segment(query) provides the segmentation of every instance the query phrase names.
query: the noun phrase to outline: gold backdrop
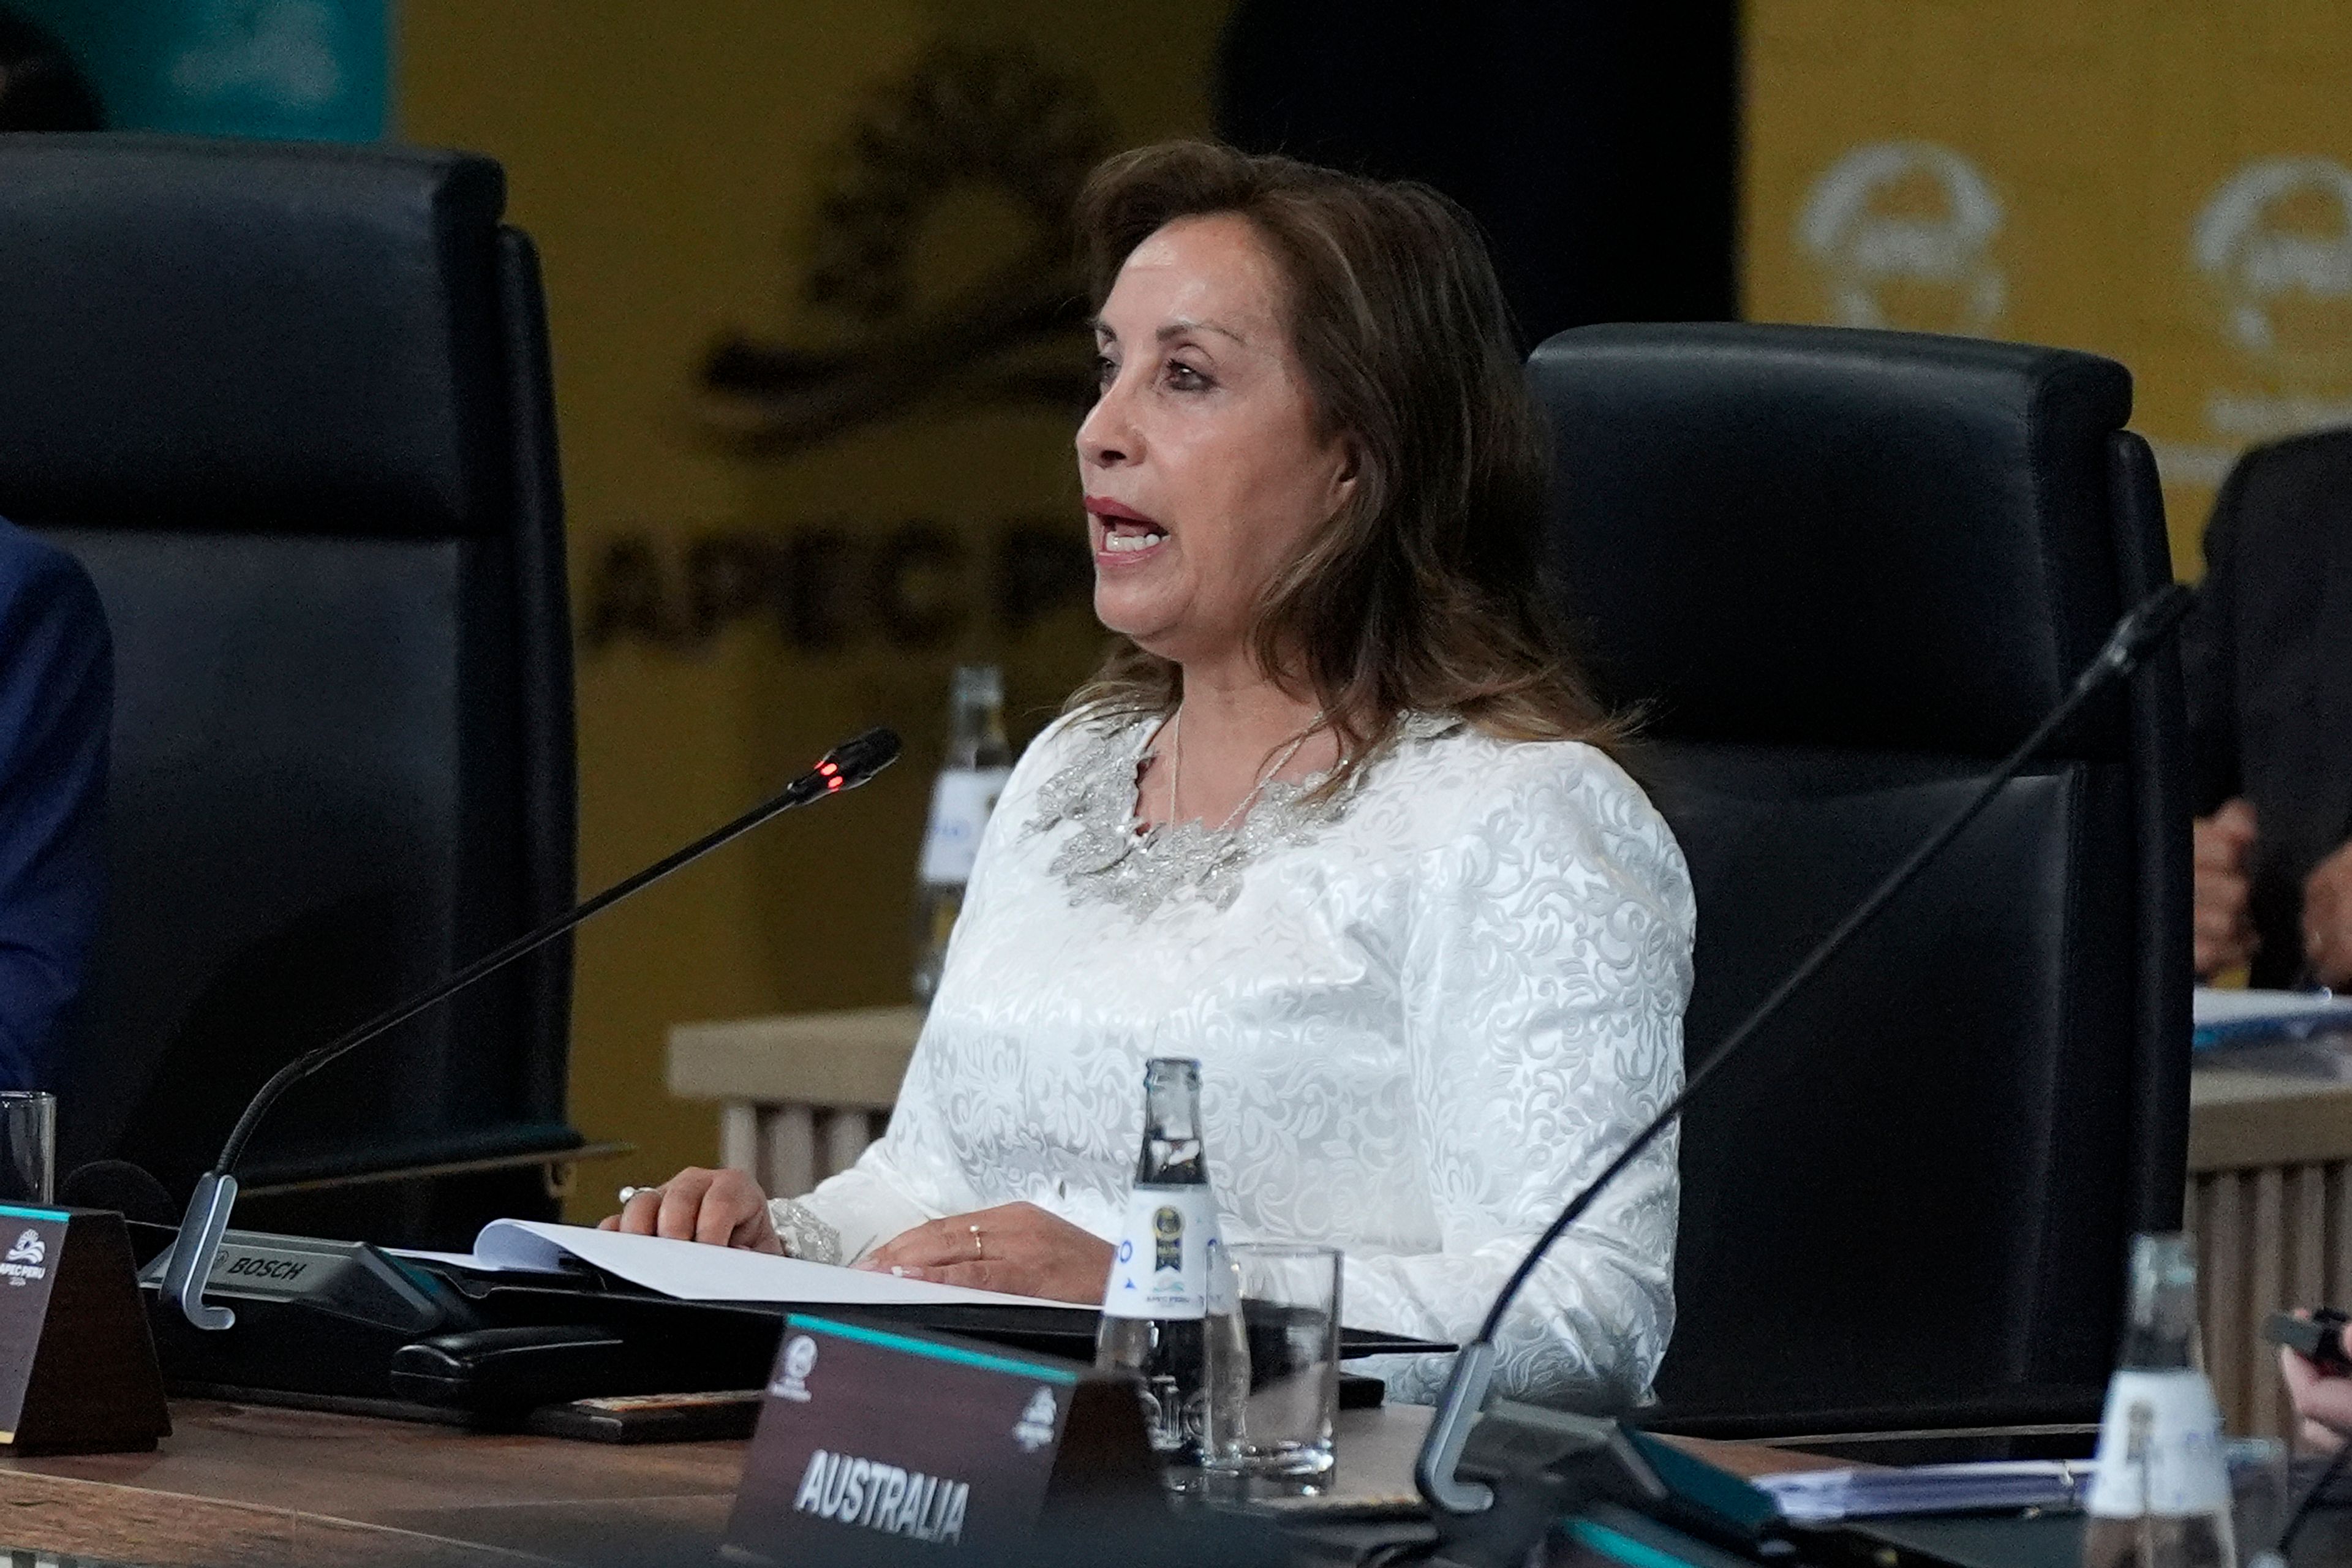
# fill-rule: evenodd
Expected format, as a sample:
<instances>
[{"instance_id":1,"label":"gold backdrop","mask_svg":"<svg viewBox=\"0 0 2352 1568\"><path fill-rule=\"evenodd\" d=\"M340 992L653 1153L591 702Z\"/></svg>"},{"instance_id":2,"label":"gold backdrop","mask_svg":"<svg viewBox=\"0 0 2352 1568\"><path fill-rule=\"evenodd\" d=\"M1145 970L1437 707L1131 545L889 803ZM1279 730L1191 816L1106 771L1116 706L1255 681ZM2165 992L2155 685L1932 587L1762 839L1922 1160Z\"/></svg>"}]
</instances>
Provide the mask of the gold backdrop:
<instances>
[{"instance_id":1,"label":"gold backdrop","mask_svg":"<svg viewBox=\"0 0 2352 1568\"><path fill-rule=\"evenodd\" d=\"M2137 380L2135 426L2153 443L2163 477L2176 564L2189 576L2200 569L2197 543L2216 487L2243 447L2320 425L2352 423L2352 2L2332 0L1747 0L1743 291L1751 319L1891 326L1980 334L2093 350L2122 361Z\"/></svg>"},{"instance_id":2,"label":"gold backdrop","mask_svg":"<svg viewBox=\"0 0 2352 1568\"><path fill-rule=\"evenodd\" d=\"M506 163L511 217L539 241L547 281L578 628L582 887L598 889L762 797L844 734L887 721L908 738L906 758L868 789L767 829L604 917L579 938L571 1105L583 1131L638 1143L634 1160L583 1171L574 1217L607 1212L613 1186L715 1158L714 1109L670 1100L663 1086L663 1036L671 1022L904 1000L915 848L943 736L948 669L959 657L1003 662L1015 742L1034 731L1096 657L1070 442L1084 342L1049 317L1069 289L1066 245L1044 216L1101 151L1207 128L1209 63L1226 6L1178 0L997 0L980 7L937 0L404 0L398 41L399 132L411 142L478 148Z\"/></svg>"}]
</instances>

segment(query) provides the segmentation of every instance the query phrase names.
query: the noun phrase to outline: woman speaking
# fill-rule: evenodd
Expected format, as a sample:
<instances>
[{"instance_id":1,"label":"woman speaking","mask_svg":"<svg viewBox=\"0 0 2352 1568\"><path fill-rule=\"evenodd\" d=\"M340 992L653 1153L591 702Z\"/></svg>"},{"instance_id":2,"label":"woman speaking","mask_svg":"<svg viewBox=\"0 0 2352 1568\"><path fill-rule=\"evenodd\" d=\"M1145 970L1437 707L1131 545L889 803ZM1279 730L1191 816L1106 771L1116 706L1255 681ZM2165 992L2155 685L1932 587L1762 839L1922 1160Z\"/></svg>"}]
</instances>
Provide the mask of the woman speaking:
<instances>
[{"instance_id":1,"label":"woman speaking","mask_svg":"<svg viewBox=\"0 0 2352 1568\"><path fill-rule=\"evenodd\" d=\"M1022 757L987 828L938 991L886 1137L808 1195L772 1203L740 1173L690 1171L633 1198L607 1226L899 1269L924 1279L1088 1303L1101 1300L1139 1137L1141 1066L1153 1055L1199 1058L1207 1150L1228 1241L1307 1240L1342 1247L1349 1323L1449 1342L1471 1335L1503 1278L1567 1199L1678 1086L1695 912L1686 869L1667 826L1605 750L1614 732L1561 650L1538 597L1536 547L1548 456L1490 263L1464 215L1436 193L1187 142L1122 154L1094 174L1078 207L1097 279L1099 393L1076 437L1101 621L1122 639L1106 665ZM1613 1409L1643 1398L1670 1332L1677 1187L1672 1139L1661 1141L1551 1253L1501 1335L1498 1384L1511 1395ZM1398 1397L1433 1398L1444 1361L1395 1357L1383 1370Z\"/></svg>"}]
</instances>

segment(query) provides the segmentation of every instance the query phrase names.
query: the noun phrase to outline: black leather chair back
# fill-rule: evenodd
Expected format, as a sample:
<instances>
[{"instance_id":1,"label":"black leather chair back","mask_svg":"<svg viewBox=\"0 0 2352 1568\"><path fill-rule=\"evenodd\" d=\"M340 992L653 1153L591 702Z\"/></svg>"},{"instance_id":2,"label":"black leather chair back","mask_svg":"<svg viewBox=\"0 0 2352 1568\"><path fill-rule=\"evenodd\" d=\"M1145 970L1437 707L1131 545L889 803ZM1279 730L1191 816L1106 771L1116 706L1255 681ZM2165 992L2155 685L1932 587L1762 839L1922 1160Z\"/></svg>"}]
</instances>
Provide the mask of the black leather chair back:
<instances>
[{"instance_id":1,"label":"black leather chair back","mask_svg":"<svg viewBox=\"0 0 2352 1568\"><path fill-rule=\"evenodd\" d=\"M2145 442L2125 431L2131 385L2122 366L2085 354L1969 340L1797 326L1596 326L1555 336L1532 356L1531 375L1558 435L1550 565L1607 697L1649 710L1632 763L1671 821L1693 868L1700 918L1686 1054L1696 1061L2055 704L2123 610L2169 576L2155 471ZM2076 725L1706 1089L1683 1126L1677 1325L1658 1386L1674 1418L1698 1431L1840 1430L2082 1413L2112 1365L2128 1233L2179 1225L2185 1159L2189 1037L2188 840L2179 665L2169 653Z\"/></svg>"},{"instance_id":2,"label":"black leather chair back","mask_svg":"<svg viewBox=\"0 0 2352 1568\"><path fill-rule=\"evenodd\" d=\"M129 1157L180 1189L211 1161L245 1097L282 1062L568 904L573 893L574 791L570 640L543 304L530 241L502 223L503 173L489 160L448 153L100 136L0 139L0 510L78 554L104 598L117 648L111 914L84 1032L61 1096L63 1161ZM248 1152L247 1181L261 1184L578 1143L564 1120L570 961L554 950L296 1089ZM394 1229L457 1234L473 1216L415 1211Z\"/></svg>"}]
</instances>

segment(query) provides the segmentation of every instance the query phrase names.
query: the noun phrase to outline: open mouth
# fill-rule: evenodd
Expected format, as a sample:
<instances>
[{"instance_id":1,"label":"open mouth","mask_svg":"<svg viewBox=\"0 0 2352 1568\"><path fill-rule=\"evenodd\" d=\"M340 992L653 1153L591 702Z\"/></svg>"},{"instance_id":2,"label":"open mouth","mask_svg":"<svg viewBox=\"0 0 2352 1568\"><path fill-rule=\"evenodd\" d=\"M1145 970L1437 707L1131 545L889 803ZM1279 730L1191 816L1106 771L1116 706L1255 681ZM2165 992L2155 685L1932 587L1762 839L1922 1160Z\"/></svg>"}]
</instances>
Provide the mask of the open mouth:
<instances>
[{"instance_id":1,"label":"open mouth","mask_svg":"<svg viewBox=\"0 0 2352 1568\"><path fill-rule=\"evenodd\" d=\"M1134 555L1147 551L1165 542L1169 533L1160 523L1118 502L1100 498L1088 498L1086 508L1103 530L1098 551L1111 555Z\"/></svg>"}]
</instances>

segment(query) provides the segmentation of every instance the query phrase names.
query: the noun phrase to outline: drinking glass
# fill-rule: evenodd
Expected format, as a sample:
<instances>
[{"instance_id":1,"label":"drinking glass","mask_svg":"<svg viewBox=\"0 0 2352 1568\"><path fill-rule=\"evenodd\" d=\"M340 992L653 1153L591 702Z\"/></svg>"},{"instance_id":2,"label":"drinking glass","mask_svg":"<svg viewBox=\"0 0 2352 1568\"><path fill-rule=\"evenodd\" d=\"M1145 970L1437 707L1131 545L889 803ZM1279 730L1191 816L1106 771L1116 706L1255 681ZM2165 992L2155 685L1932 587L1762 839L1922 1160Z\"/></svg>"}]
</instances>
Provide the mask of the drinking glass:
<instances>
[{"instance_id":1,"label":"drinking glass","mask_svg":"<svg viewBox=\"0 0 2352 1568\"><path fill-rule=\"evenodd\" d=\"M45 1091L0 1090L0 1201L48 1205L54 1201L55 1097Z\"/></svg>"},{"instance_id":2,"label":"drinking glass","mask_svg":"<svg viewBox=\"0 0 2352 1568\"><path fill-rule=\"evenodd\" d=\"M2232 1527L2237 1560L2242 1568L2285 1568L2273 1549L2285 1522L2292 1498L2288 1447L2278 1438L2247 1437L2228 1439L2222 1447L2231 1486Z\"/></svg>"},{"instance_id":3,"label":"drinking glass","mask_svg":"<svg viewBox=\"0 0 2352 1568\"><path fill-rule=\"evenodd\" d=\"M1224 1447L1212 1462L1251 1477L1301 1479L1323 1476L1332 1469L1339 1352L1341 1254L1332 1247L1286 1244L1235 1244L1227 1248L1238 1279L1241 1310L1249 1347L1250 1384L1237 1442Z\"/></svg>"}]
</instances>

